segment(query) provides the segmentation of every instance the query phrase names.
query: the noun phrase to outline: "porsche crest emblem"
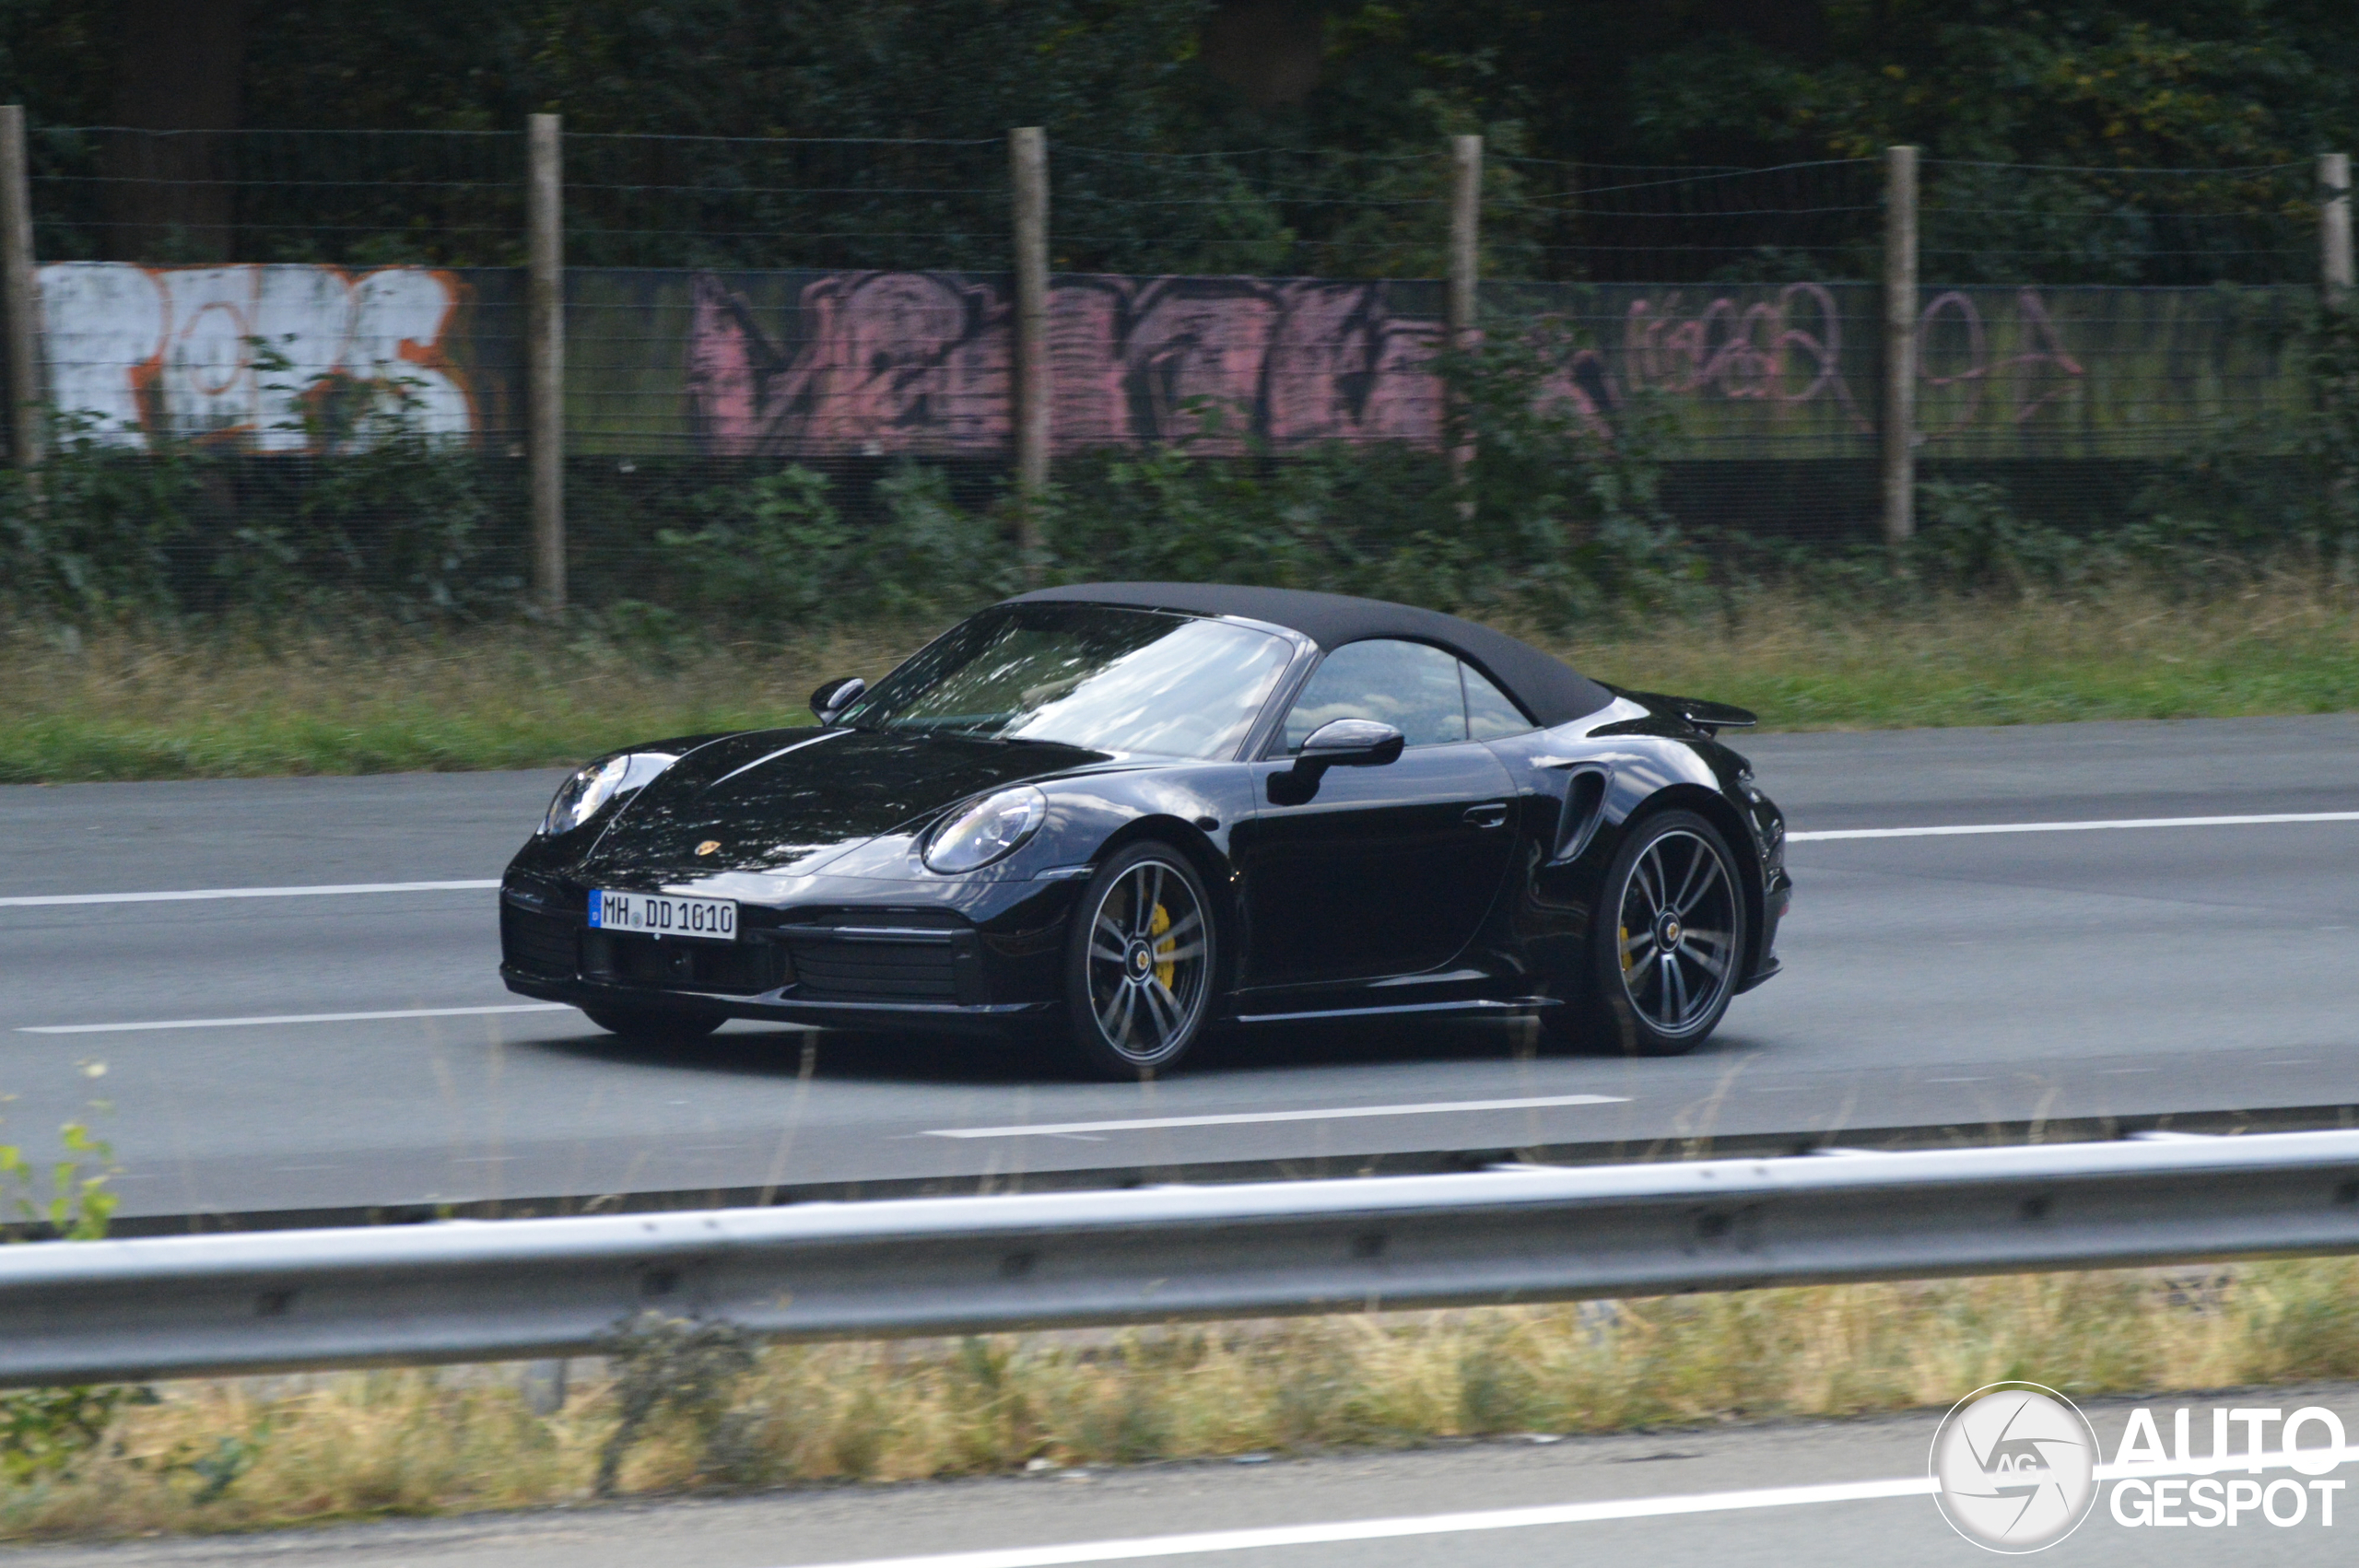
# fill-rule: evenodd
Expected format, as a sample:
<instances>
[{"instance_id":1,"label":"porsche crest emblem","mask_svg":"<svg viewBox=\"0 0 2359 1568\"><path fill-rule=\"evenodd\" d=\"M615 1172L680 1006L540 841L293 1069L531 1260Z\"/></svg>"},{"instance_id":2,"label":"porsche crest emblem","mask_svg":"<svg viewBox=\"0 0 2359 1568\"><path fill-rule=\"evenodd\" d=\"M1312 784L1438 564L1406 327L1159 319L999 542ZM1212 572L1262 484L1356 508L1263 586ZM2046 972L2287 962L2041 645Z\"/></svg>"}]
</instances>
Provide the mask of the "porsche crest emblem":
<instances>
[{"instance_id":1,"label":"porsche crest emblem","mask_svg":"<svg viewBox=\"0 0 2359 1568\"><path fill-rule=\"evenodd\" d=\"M697 845L695 852L699 857L710 855L718 851L721 847L720 840L706 840Z\"/></svg>"}]
</instances>

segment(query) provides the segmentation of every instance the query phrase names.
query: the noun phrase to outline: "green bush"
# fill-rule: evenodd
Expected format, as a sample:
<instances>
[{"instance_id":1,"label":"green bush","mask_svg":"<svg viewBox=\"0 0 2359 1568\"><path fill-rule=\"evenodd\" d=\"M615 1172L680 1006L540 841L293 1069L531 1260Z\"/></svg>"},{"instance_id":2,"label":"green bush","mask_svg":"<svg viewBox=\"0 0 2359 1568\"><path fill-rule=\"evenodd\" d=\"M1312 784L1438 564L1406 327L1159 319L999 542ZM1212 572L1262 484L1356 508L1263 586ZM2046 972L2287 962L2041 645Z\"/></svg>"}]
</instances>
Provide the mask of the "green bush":
<instances>
[{"instance_id":1,"label":"green bush","mask_svg":"<svg viewBox=\"0 0 2359 1568\"><path fill-rule=\"evenodd\" d=\"M1931 474L1920 489L1920 535L1904 551L1785 546L1737 533L1690 533L1673 523L1661 497L1662 458L1677 434L1670 413L1641 392L1612 404L1576 392L1567 372L1584 344L1551 318L1494 327L1479 347L1443 356L1449 410L1438 448L1387 441L1274 449L1207 404L1186 439L1067 457L1050 490L1028 501L1039 555L1018 559L1018 506L1001 475L913 463L715 467L706 460L573 460L569 501L574 599L591 623L629 641L743 631L764 636L829 624L942 617L1037 580L1220 579L1367 594L1564 628L1637 610L1692 611L1760 579L1899 606L1935 592L2071 592L2131 575L2197 592L2290 565L2317 566L2340 581L2359 566L2359 330L2350 310L2319 308L2286 348L2311 392L2309 411L2292 422L2225 430L2160 474L2107 526L2064 529L2029 514L2001 485ZM35 478L0 471L0 608L65 624L205 616L458 623L499 618L525 609L522 465L424 435L404 387L314 386L301 402L309 456L257 455L206 442L159 439L148 452L107 444L86 420L56 420L53 459Z\"/></svg>"}]
</instances>

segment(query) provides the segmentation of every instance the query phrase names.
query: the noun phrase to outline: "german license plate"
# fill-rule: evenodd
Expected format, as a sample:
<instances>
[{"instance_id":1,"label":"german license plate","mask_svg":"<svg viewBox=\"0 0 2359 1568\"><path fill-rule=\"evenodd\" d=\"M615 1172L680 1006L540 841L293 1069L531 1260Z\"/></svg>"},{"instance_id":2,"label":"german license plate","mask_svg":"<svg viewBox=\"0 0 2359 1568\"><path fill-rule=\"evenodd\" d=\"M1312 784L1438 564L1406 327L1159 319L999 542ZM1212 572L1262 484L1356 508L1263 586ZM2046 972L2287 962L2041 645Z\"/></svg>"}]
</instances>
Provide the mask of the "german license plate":
<instances>
[{"instance_id":1,"label":"german license plate","mask_svg":"<svg viewBox=\"0 0 2359 1568\"><path fill-rule=\"evenodd\" d=\"M599 890L589 894L588 922L592 928L608 930L727 942L735 940L737 932L737 906L734 900Z\"/></svg>"}]
</instances>

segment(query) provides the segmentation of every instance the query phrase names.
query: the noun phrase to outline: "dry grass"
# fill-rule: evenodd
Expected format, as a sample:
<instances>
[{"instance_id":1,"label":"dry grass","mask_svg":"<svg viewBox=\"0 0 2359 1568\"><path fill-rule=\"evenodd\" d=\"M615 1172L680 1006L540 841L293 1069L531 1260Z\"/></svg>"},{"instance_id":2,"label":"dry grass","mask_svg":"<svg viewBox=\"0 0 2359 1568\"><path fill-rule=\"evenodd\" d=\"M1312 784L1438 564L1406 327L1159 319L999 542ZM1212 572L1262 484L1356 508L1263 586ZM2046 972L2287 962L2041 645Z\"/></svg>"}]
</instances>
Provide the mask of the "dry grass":
<instances>
[{"instance_id":1,"label":"dry grass","mask_svg":"<svg viewBox=\"0 0 2359 1568\"><path fill-rule=\"evenodd\" d=\"M810 720L808 693L829 675L883 670L925 638L921 629L821 634L779 646L636 647L528 626L437 636L381 632L264 639L250 631L177 636L108 630L85 636L0 631L0 782L366 773L543 766L573 762L634 740Z\"/></svg>"},{"instance_id":2,"label":"dry grass","mask_svg":"<svg viewBox=\"0 0 2359 1568\"><path fill-rule=\"evenodd\" d=\"M1755 708L1770 729L1856 729L2340 712L2359 708L2359 604L2347 591L2289 576L2203 602L2185 602L2132 587L2071 599L1945 599L1899 614L1795 593L1758 595L1713 623L1671 623L1651 633L1571 639L1558 647L1576 666L1617 685L1709 697Z\"/></svg>"},{"instance_id":3,"label":"dry grass","mask_svg":"<svg viewBox=\"0 0 2359 1568\"><path fill-rule=\"evenodd\" d=\"M2359 1374L2359 1260L2337 1259L2204 1270L2031 1276L1952 1282L1800 1289L1576 1307L1349 1316L1090 1335L772 1348L732 1391L721 1418L656 1424L620 1471L625 1492L964 1475L1013 1469L1039 1457L1074 1465L1412 1443L1432 1437L1539 1431L1571 1433L1783 1416L1841 1416L1945 1404L1982 1383L2022 1376L2085 1395L2220 1387ZM305 1380L168 1386L156 1405L127 1408L103 1446L70 1473L0 1488L0 1539L245 1528L350 1517L512 1506L584 1497L615 1417L611 1397L592 1388L551 1419L531 1415L512 1386L480 1375L409 1371Z\"/></svg>"},{"instance_id":4,"label":"dry grass","mask_svg":"<svg viewBox=\"0 0 2359 1568\"><path fill-rule=\"evenodd\" d=\"M431 636L380 630L283 636L105 632L78 637L0 627L0 782L469 769L568 763L632 740L807 720L808 691L834 673L880 673L933 629L912 626L819 633L775 646L636 644L527 626ZM1950 600L1896 612L1800 592L1756 594L1723 614L1568 638L1544 638L1583 668L1621 685L1708 696L1755 708L1771 729L1853 728L2318 712L2359 709L2359 613L2347 593L2292 578L2196 604L2125 588L2074 600Z\"/></svg>"}]
</instances>

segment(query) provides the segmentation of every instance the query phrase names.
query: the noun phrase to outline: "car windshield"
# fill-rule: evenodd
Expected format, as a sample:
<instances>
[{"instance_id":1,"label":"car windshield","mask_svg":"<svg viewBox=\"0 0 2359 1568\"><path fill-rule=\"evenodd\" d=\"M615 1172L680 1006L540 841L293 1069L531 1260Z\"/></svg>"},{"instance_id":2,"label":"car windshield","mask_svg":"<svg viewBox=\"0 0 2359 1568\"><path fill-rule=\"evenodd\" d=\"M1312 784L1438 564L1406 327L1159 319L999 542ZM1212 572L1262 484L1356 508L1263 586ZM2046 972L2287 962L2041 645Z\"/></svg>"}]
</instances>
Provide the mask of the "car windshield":
<instances>
[{"instance_id":1,"label":"car windshield","mask_svg":"<svg viewBox=\"0 0 2359 1568\"><path fill-rule=\"evenodd\" d=\"M1051 742L1098 751L1211 759L1231 755L1262 707L1293 650L1278 637L1236 625L1152 611L1069 604L1025 604L995 608L961 624L903 665L846 715L845 722L861 729L942 733L1013 742Z\"/></svg>"}]
</instances>

